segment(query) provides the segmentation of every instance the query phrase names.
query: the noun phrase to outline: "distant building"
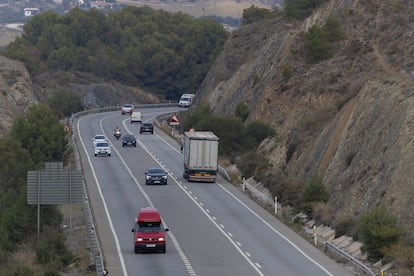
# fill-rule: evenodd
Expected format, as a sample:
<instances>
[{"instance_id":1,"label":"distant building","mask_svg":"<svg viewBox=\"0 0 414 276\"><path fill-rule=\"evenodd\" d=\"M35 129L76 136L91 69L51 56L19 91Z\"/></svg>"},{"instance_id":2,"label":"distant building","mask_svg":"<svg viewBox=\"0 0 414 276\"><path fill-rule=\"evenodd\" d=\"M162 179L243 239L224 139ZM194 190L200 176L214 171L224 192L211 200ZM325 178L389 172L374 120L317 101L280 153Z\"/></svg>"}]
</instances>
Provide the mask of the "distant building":
<instances>
[{"instance_id":1,"label":"distant building","mask_svg":"<svg viewBox=\"0 0 414 276\"><path fill-rule=\"evenodd\" d=\"M24 8L24 16L28 17L31 16L32 16L40 12L40 9L38 8Z\"/></svg>"},{"instance_id":2,"label":"distant building","mask_svg":"<svg viewBox=\"0 0 414 276\"><path fill-rule=\"evenodd\" d=\"M93 8L101 9L108 8L113 8L113 3L111 3L104 1L91 1L90 3L90 7Z\"/></svg>"}]
</instances>

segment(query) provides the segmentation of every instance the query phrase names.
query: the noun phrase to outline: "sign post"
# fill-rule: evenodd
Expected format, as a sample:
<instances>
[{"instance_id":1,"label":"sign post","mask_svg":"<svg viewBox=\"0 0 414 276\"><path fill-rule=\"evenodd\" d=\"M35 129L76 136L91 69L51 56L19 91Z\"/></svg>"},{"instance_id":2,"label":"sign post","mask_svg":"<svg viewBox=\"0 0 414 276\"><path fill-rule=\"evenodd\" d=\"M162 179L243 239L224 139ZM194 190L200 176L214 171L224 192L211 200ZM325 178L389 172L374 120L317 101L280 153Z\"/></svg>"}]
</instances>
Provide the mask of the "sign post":
<instances>
[{"instance_id":1,"label":"sign post","mask_svg":"<svg viewBox=\"0 0 414 276\"><path fill-rule=\"evenodd\" d=\"M84 198L83 180L82 171L73 171L63 170L63 162L48 162L45 170L29 171L27 173L27 203L30 205L37 205L38 211L38 223L37 227L38 235L40 232L40 205L53 205L79 203L82 202Z\"/></svg>"},{"instance_id":2,"label":"sign post","mask_svg":"<svg viewBox=\"0 0 414 276\"><path fill-rule=\"evenodd\" d=\"M180 125L180 123L179 119L175 113L169 118L168 122L171 127L172 125L172 136L175 137L175 127L178 125Z\"/></svg>"}]
</instances>

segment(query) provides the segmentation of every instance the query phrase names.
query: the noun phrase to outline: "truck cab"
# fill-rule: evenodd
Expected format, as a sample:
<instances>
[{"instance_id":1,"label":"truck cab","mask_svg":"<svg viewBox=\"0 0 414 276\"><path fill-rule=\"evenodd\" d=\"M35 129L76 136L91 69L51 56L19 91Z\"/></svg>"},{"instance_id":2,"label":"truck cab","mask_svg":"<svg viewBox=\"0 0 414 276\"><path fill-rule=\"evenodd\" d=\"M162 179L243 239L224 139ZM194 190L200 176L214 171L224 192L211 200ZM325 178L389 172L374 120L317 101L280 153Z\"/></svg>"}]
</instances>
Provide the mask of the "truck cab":
<instances>
[{"instance_id":1,"label":"truck cab","mask_svg":"<svg viewBox=\"0 0 414 276\"><path fill-rule=\"evenodd\" d=\"M164 253L166 252L166 236L165 232L169 231L169 228L164 228L162 223L161 218L159 211L155 208L151 207L146 207L140 209L133 228L132 228L134 244L134 250L135 254L146 251L158 251Z\"/></svg>"}]
</instances>

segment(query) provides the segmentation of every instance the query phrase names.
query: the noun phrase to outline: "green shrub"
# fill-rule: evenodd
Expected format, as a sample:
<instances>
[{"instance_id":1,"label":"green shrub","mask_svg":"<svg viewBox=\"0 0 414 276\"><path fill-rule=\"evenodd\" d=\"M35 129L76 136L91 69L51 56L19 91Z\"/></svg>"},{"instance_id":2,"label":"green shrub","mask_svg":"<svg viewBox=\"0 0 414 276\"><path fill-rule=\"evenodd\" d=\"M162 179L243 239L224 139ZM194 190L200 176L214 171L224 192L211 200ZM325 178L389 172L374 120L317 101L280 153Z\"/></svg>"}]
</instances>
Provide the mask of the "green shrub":
<instances>
[{"instance_id":1,"label":"green shrub","mask_svg":"<svg viewBox=\"0 0 414 276\"><path fill-rule=\"evenodd\" d=\"M253 5L248 8L243 10L242 19L242 24L245 25L255 22L271 18L273 17L273 14L271 10L264 8L260 8Z\"/></svg>"},{"instance_id":2,"label":"green shrub","mask_svg":"<svg viewBox=\"0 0 414 276\"><path fill-rule=\"evenodd\" d=\"M330 42L332 42L337 41L342 39L344 35L343 31L341 29L339 20L337 18L330 16L328 18L323 26L323 28L326 34L326 39Z\"/></svg>"},{"instance_id":3,"label":"green shrub","mask_svg":"<svg viewBox=\"0 0 414 276\"><path fill-rule=\"evenodd\" d=\"M263 155L261 155L254 151L249 151L240 156L241 157L236 160L236 164L239 169L244 177L249 178L249 177L258 175L260 171L269 166L268 161Z\"/></svg>"},{"instance_id":4,"label":"green shrub","mask_svg":"<svg viewBox=\"0 0 414 276\"><path fill-rule=\"evenodd\" d=\"M289 179L281 177L277 177L272 175L267 175L269 176L264 176L258 177L259 181L272 193L272 195L277 197L279 202L283 205L287 205L297 207L300 203L302 195L302 184L296 181Z\"/></svg>"},{"instance_id":5,"label":"green shrub","mask_svg":"<svg viewBox=\"0 0 414 276\"><path fill-rule=\"evenodd\" d=\"M357 225L354 219L345 213L339 212L340 213L336 214L331 226L335 229L336 234L336 238L337 237L344 235L350 236L354 238L356 241L357 237Z\"/></svg>"},{"instance_id":6,"label":"green shrub","mask_svg":"<svg viewBox=\"0 0 414 276\"><path fill-rule=\"evenodd\" d=\"M256 121L248 122L244 123L239 117L228 117L213 115L209 107L207 106L202 106L202 107L192 109L185 114L179 115L182 119L183 125L182 131L188 131L191 127L197 131L212 131L220 138L219 147L219 154L231 159L247 151L256 150L258 146L264 138L274 135L275 131L270 127L262 122ZM239 111L243 114L244 111Z\"/></svg>"},{"instance_id":7,"label":"green shrub","mask_svg":"<svg viewBox=\"0 0 414 276\"><path fill-rule=\"evenodd\" d=\"M288 65L283 65L282 68L282 75L285 80L287 80L292 76L293 72L294 71L292 67Z\"/></svg>"},{"instance_id":8,"label":"green shrub","mask_svg":"<svg viewBox=\"0 0 414 276\"><path fill-rule=\"evenodd\" d=\"M401 228L397 224L397 217L391 215L383 203L370 210L361 216L358 221L358 234L363 243L362 250L368 253L368 258L372 261L377 261L383 257L386 250L399 241L403 232Z\"/></svg>"},{"instance_id":9,"label":"green shrub","mask_svg":"<svg viewBox=\"0 0 414 276\"><path fill-rule=\"evenodd\" d=\"M236 105L235 112L236 117L240 118L243 122L248 118L249 114L249 110L248 105L243 102L241 102Z\"/></svg>"},{"instance_id":10,"label":"green shrub","mask_svg":"<svg viewBox=\"0 0 414 276\"><path fill-rule=\"evenodd\" d=\"M303 19L307 17L323 3L327 1L328 0L285 0L284 3L284 13L287 18L298 19Z\"/></svg>"},{"instance_id":11,"label":"green shrub","mask_svg":"<svg viewBox=\"0 0 414 276\"><path fill-rule=\"evenodd\" d=\"M67 265L71 263L74 259L73 255L66 247L64 238L63 234L59 232L56 228L49 228L43 233L37 241L35 247L36 255L36 259L38 263L45 265L49 263L54 263L56 268L62 268Z\"/></svg>"},{"instance_id":12,"label":"green shrub","mask_svg":"<svg viewBox=\"0 0 414 276\"><path fill-rule=\"evenodd\" d=\"M253 86L257 84L260 80L260 76L258 74L254 74L252 77L253 82Z\"/></svg>"},{"instance_id":13,"label":"green shrub","mask_svg":"<svg viewBox=\"0 0 414 276\"><path fill-rule=\"evenodd\" d=\"M59 91L55 91L49 101L49 105L53 110L57 117L61 118L65 116L67 117L76 112L82 111L84 107L79 96L75 94L71 91L67 89L63 89Z\"/></svg>"},{"instance_id":14,"label":"green shrub","mask_svg":"<svg viewBox=\"0 0 414 276\"><path fill-rule=\"evenodd\" d=\"M344 35L343 31L341 29L339 20L331 16L326 20L325 24L321 27L315 25L310 28L305 34L305 38L306 58L309 63L317 63L323 60L328 59L333 56L333 51L331 43L342 39Z\"/></svg>"},{"instance_id":15,"label":"green shrub","mask_svg":"<svg viewBox=\"0 0 414 276\"><path fill-rule=\"evenodd\" d=\"M324 29L315 25L311 27L305 35L306 60L310 63L317 63L323 60L325 60L333 56L331 43L327 40L327 35Z\"/></svg>"},{"instance_id":16,"label":"green shrub","mask_svg":"<svg viewBox=\"0 0 414 276\"><path fill-rule=\"evenodd\" d=\"M321 202L325 203L327 202L329 198L329 194L325 186L322 181L322 179L318 176L312 176L310 180L305 185L302 197L302 203L301 210L307 214L309 216L311 216L313 212L313 206L317 203Z\"/></svg>"}]
</instances>

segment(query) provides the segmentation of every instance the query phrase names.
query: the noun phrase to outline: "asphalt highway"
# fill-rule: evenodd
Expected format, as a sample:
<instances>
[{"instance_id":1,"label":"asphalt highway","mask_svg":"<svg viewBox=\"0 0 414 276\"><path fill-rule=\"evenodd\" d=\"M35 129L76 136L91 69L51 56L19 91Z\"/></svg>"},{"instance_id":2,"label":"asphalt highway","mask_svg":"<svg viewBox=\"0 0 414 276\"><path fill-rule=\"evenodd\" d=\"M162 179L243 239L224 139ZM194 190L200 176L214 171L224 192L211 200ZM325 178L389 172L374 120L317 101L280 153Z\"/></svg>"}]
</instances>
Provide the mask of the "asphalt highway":
<instances>
[{"instance_id":1,"label":"asphalt highway","mask_svg":"<svg viewBox=\"0 0 414 276\"><path fill-rule=\"evenodd\" d=\"M215 275L226 276L277 275L288 276L313 275L345 276L353 274L325 255L284 225L231 184L219 177L215 183L190 183L182 178L183 168L183 158L178 144L166 134L156 128L154 134L147 133L139 134L139 123L130 124L129 116L116 111L86 115L76 121L76 135L77 143L80 147L82 168L87 186L89 199L92 207L95 225L103 251L106 268L111 275L163 275L174 276L192 275L207 276ZM159 209L165 226L170 230L167 235L167 254L157 253L134 254L132 228L139 207L153 206ZM144 172L150 167L162 167L169 173L167 185L145 185ZM95 157L91 138L100 133L104 134L110 139L112 155ZM113 137L113 129L117 126L121 128L123 134L134 134L137 138L137 147L122 147L122 141ZM142 108L143 121L152 121L160 114L176 112L178 108Z\"/></svg>"}]
</instances>

